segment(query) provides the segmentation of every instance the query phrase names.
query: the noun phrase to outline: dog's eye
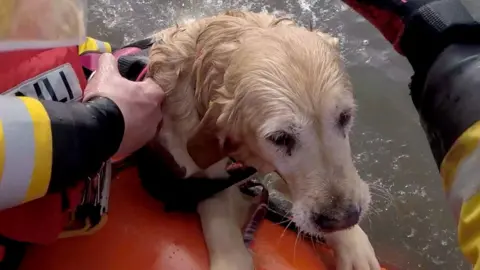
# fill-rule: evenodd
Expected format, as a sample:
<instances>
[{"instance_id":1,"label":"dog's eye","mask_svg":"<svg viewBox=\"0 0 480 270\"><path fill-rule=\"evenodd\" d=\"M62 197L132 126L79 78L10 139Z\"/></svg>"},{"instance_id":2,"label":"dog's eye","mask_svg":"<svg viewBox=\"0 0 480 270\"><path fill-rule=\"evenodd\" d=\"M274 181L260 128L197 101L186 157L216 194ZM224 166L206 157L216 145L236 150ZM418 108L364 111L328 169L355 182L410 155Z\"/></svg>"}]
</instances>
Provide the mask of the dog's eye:
<instances>
[{"instance_id":1,"label":"dog's eye","mask_svg":"<svg viewBox=\"0 0 480 270\"><path fill-rule=\"evenodd\" d=\"M341 128L345 128L350 122L352 117L351 111L349 110L345 110L347 111L343 111L339 116L338 120L338 124Z\"/></svg>"},{"instance_id":2,"label":"dog's eye","mask_svg":"<svg viewBox=\"0 0 480 270\"><path fill-rule=\"evenodd\" d=\"M293 148L295 147L296 141L295 137L291 134L284 131L277 131L268 136L267 139L268 140L276 146L284 148L287 155L291 156Z\"/></svg>"}]
</instances>

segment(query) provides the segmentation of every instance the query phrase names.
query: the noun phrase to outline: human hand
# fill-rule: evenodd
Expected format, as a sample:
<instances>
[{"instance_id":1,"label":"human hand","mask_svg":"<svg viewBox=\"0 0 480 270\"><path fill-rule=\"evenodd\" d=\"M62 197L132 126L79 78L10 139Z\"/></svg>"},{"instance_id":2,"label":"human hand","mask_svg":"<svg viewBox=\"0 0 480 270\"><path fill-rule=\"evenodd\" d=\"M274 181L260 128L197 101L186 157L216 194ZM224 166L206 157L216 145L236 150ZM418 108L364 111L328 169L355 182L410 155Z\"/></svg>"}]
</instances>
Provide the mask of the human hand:
<instances>
[{"instance_id":1,"label":"human hand","mask_svg":"<svg viewBox=\"0 0 480 270\"><path fill-rule=\"evenodd\" d=\"M137 150L143 146L155 136L162 118L161 104L165 96L163 91L152 79L147 79L141 82L136 82L130 81L122 77L119 73L116 59L112 54L106 53L101 56L99 60L99 67L85 89L84 101L100 96L111 99L119 108L123 116L125 125L124 135L120 146L114 158L121 158L126 156Z\"/></svg>"}]
</instances>

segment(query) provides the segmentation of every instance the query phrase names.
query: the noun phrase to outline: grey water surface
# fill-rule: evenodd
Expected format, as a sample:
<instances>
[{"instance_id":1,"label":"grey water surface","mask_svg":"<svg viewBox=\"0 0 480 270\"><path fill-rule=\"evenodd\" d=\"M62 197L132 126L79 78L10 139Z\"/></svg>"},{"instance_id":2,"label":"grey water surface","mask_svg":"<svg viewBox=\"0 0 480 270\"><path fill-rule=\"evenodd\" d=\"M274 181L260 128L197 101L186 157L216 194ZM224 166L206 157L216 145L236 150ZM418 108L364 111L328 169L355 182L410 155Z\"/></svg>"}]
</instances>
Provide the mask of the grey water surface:
<instances>
[{"instance_id":1,"label":"grey water surface","mask_svg":"<svg viewBox=\"0 0 480 270\"><path fill-rule=\"evenodd\" d=\"M247 9L255 11L284 12L294 15L296 19L306 24L313 22L313 26L323 29L339 38L342 45L342 52L356 92L359 106L357 121L352 138L354 159L362 177L373 185L373 212L363 223L363 227L369 235L379 258L384 262L401 270L420 269L470 269L457 248L454 223L444 198L439 175L409 96L408 83L412 72L407 62L397 54L376 30L363 19L337 0L288 0L284 1L270 0L186 0L89 0L89 20L88 31L90 35L120 45L145 37L156 30L189 20L214 14L227 9ZM480 3L474 0L464 1L476 17L480 19Z\"/></svg>"}]
</instances>

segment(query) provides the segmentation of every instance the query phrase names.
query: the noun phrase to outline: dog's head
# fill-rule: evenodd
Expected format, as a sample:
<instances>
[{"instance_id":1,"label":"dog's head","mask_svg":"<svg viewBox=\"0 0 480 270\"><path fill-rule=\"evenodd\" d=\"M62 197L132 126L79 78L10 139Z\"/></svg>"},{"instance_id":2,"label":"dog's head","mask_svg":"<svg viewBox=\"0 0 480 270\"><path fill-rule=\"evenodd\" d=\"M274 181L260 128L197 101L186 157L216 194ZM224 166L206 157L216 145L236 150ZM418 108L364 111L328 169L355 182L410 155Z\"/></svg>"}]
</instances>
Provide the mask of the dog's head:
<instances>
[{"instance_id":1,"label":"dog's head","mask_svg":"<svg viewBox=\"0 0 480 270\"><path fill-rule=\"evenodd\" d=\"M328 232L345 229L356 224L368 209L370 198L368 186L359 176L353 163L349 140L349 133L355 111L355 103L349 80L342 66L337 40L325 34L311 32L304 28L287 26L279 24L269 28L243 25L241 20L227 18L202 32L195 41L200 47L193 65L193 77L196 81L196 98L211 101L204 109L204 116L196 134L192 136L194 143L189 143L189 151L196 162L208 166L215 158L209 160L208 156L223 153L264 173L276 171L288 184L293 203L293 221L304 231L315 234L321 231ZM215 150L219 145L221 150Z\"/></svg>"}]
</instances>

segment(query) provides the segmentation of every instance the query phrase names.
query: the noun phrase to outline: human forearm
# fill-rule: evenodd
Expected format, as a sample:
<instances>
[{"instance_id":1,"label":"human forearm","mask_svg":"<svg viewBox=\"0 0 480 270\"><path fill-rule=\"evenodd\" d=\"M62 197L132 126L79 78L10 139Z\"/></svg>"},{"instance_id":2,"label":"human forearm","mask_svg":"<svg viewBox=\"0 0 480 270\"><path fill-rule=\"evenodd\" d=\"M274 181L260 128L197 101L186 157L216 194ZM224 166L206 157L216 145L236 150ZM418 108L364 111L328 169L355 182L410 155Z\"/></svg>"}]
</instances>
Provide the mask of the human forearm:
<instances>
[{"instance_id":1,"label":"human forearm","mask_svg":"<svg viewBox=\"0 0 480 270\"><path fill-rule=\"evenodd\" d=\"M44 101L43 104L50 117L52 130L53 156L51 182L49 191L58 191L69 185L73 181L65 181L68 179L75 181L84 179L97 171L101 164L112 156L118 149L122 140L124 132L124 123L122 114L115 103L108 98L100 97L84 103L61 103Z\"/></svg>"},{"instance_id":2,"label":"human forearm","mask_svg":"<svg viewBox=\"0 0 480 270\"><path fill-rule=\"evenodd\" d=\"M459 0L342 0L375 26L390 43L394 46L397 51L408 59L416 73L421 72L425 73L444 49L451 44L462 43L480 43L480 37L478 33L480 26Z\"/></svg>"},{"instance_id":3,"label":"human forearm","mask_svg":"<svg viewBox=\"0 0 480 270\"><path fill-rule=\"evenodd\" d=\"M478 120L480 113L478 103L478 89L480 85L473 73L478 72L474 58L480 54L480 26L467 11L459 0L343 0L349 5L376 26L381 32L395 47L398 52L406 56L414 69L414 73L410 87L412 100L421 118L423 126L428 138L438 165L442 163L444 157L457 138L474 123Z\"/></svg>"},{"instance_id":4,"label":"human forearm","mask_svg":"<svg viewBox=\"0 0 480 270\"><path fill-rule=\"evenodd\" d=\"M474 265L475 269L480 269L480 235L478 231L480 220L480 183L478 179L480 172L480 46L480 28L459 1L453 0L344 0L377 27L388 40L394 45L398 52L406 56L415 72L410 85L412 100L418 112L436 162L441 172L445 193L451 209L457 222L459 244L463 253Z\"/></svg>"},{"instance_id":5,"label":"human forearm","mask_svg":"<svg viewBox=\"0 0 480 270\"><path fill-rule=\"evenodd\" d=\"M480 183L479 179L480 169L480 83L479 77L480 71L480 46L466 45L452 45L442 53L432 67L427 77L425 86L416 99L423 125L433 153L441 172L444 190L449 204L457 223L459 245L466 257L475 265L475 269L480 269L480 265L476 262L480 260L480 236L478 232L480 221Z\"/></svg>"},{"instance_id":6,"label":"human forearm","mask_svg":"<svg viewBox=\"0 0 480 270\"><path fill-rule=\"evenodd\" d=\"M71 186L95 172L103 162L116 152L121 142L124 130L123 117L115 103L106 98L97 98L87 103L63 103L47 101L40 101L30 98L0 97L0 209L11 207L42 197L48 192L59 191L66 187Z\"/></svg>"}]
</instances>

